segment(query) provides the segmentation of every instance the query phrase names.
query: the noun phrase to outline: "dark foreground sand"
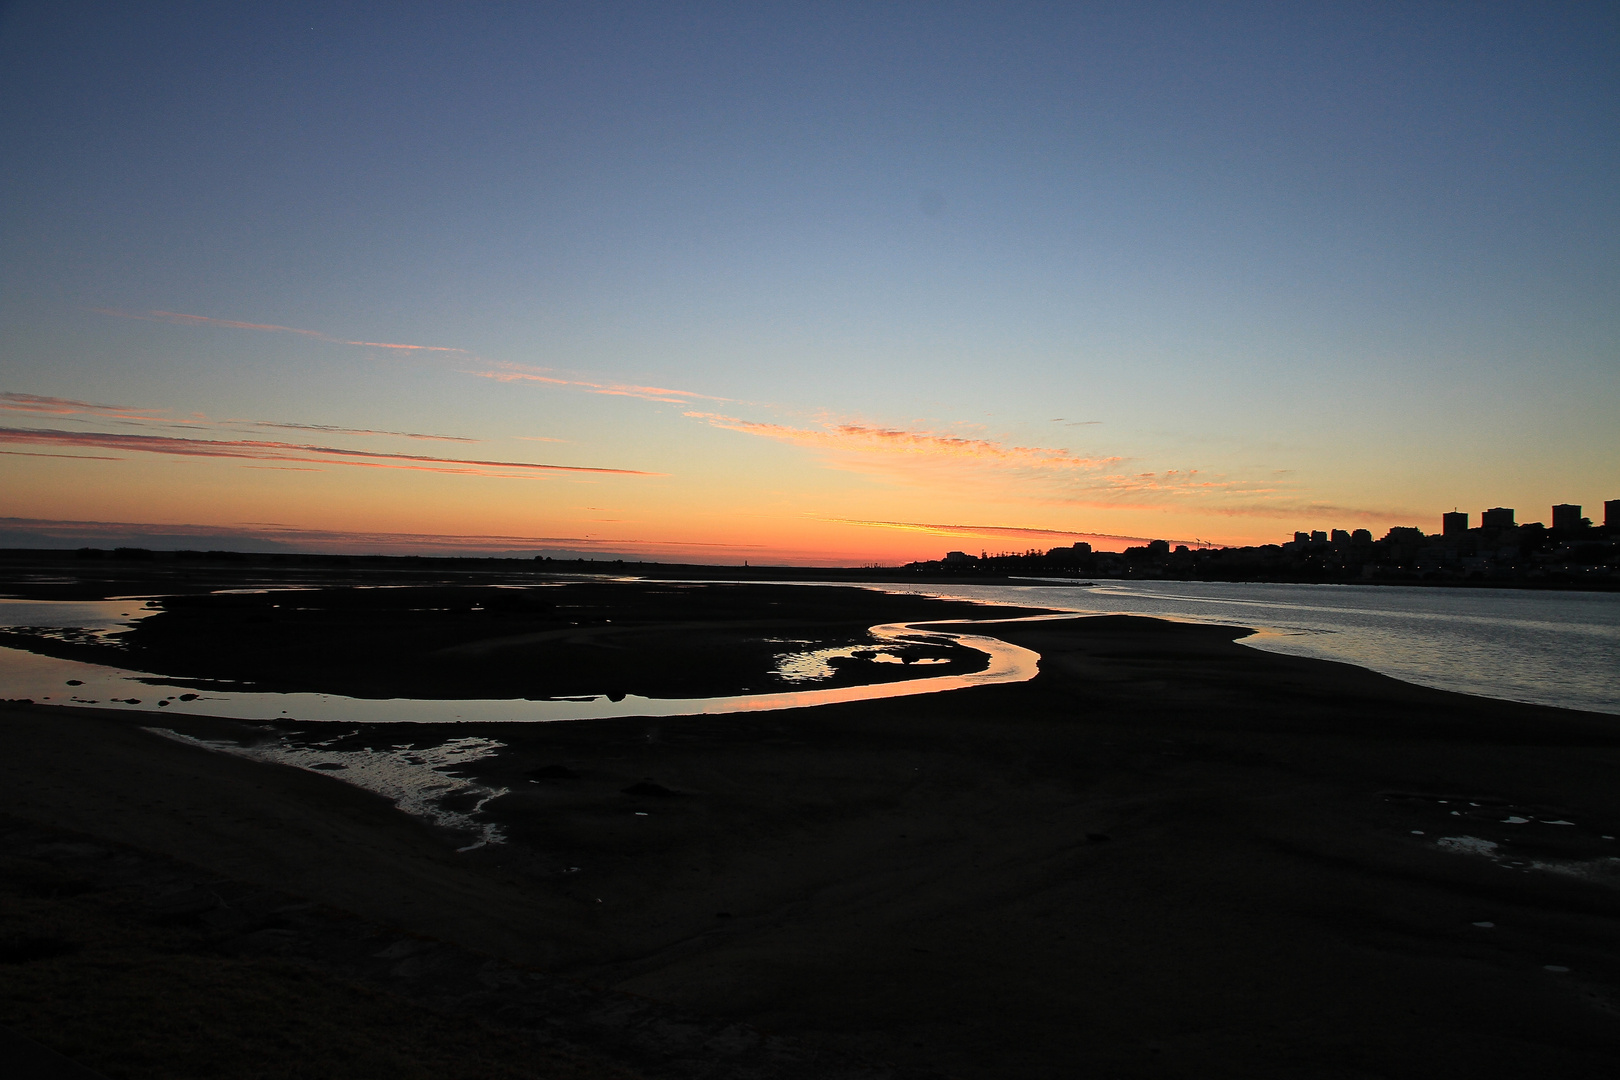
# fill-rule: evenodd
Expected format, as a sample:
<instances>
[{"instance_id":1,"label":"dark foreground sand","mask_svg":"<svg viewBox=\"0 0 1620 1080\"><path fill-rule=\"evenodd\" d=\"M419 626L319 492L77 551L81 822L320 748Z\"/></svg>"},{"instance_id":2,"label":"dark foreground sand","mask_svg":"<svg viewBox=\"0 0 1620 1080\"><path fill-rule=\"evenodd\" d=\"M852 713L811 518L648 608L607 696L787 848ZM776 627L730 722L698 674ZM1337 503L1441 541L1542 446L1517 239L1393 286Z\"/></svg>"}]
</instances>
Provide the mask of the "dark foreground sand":
<instances>
[{"instance_id":1,"label":"dark foreground sand","mask_svg":"<svg viewBox=\"0 0 1620 1080\"><path fill-rule=\"evenodd\" d=\"M140 732L128 716L15 705L0 711L0 812L10 816L18 887L7 911L26 937L84 940L76 951L0 964L0 1022L115 1075L231 1075L225 1050L197 1072L151 1064L202 1035L171 1029L137 1055L127 1048L132 1000L163 1016L164 957L188 956L265 1004L208 1020L208 1039L251 1046L261 1068L234 1075L409 1075L351 1049L386 1000L424 1011L389 1042L406 1059L444 1041L444 1023L490 1064L467 1075L688 1075L706 1057L718 1076L1199 1077L1610 1077L1620 1047L1620 870L1620 745L1620 719L1420 690L1349 666L1256 653L1219 628L1109 617L1003 627L1000 635L1042 653L1042 675L1027 684L770 714L435 730L500 738L510 750L476 767L513 793L491 805L511 842L466 854L381 801L326 777L229 758ZM399 969L360 963L405 933L500 959L489 974L532 969L642 996L639 1050L553 1017L569 1038L543 1045L544 1006L493 1014L499 997L460 996L491 1012L471 1027ZM147 939L155 923L88 869L51 864L53 827L136 849L128 854L224 897L291 894L351 913L314 931L263 898L230 908L270 912L259 929L204 903L185 941ZM698 1042L671 1037L668 1068L647 1051L679 1012L712 1018ZM239 948L242 936L278 928L290 940L327 941L324 951ZM1499 843L1503 861L1443 849L1436 839L1468 836ZM784 1037L776 1058L737 1050L757 1037L731 1020ZM306 1007L276 979L313 979ZM379 743L422 738L421 728L382 729ZM551 1012L604 1010L604 996ZM235 727L198 721L185 729L218 735Z\"/></svg>"}]
</instances>

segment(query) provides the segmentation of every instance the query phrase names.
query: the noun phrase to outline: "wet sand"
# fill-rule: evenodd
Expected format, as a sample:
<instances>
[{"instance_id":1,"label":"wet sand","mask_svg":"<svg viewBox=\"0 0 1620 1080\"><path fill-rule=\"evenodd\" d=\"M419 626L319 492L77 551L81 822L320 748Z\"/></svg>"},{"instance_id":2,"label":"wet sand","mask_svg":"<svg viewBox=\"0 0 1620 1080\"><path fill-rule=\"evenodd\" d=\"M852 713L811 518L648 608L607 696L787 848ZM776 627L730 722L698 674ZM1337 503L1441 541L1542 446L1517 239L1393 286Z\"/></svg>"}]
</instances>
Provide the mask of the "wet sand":
<instances>
[{"instance_id":1,"label":"wet sand","mask_svg":"<svg viewBox=\"0 0 1620 1080\"><path fill-rule=\"evenodd\" d=\"M528 589L463 583L381 588L323 587L163 596L133 627L100 635L41 628L0 629L0 644L64 658L158 674L179 688L319 693L378 699L561 698L585 695L696 698L794 689L776 668L781 655L819 649L873 645L867 629L875 624L975 617L983 610L974 603L848 587L592 580L532 580ZM816 686L844 686L981 670L986 654L949 643L887 645L892 664L848 656ZM1006 613L1031 614L1048 609L1005 609Z\"/></svg>"},{"instance_id":2,"label":"wet sand","mask_svg":"<svg viewBox=\"0 0 1620 1080\"><path fill-rule=\"evenodd\" d=\"M128 716L12 704L0 711L0 813L74 830L337 906L364 919L802 1041L839 1059L889 1062L916 1075L976 1077L1608 1076L1620 1041L1620 861L1620 730L1616 718L1471 698L1409 686L1353 667L1245 650L1227 629L1106 616L983 629L1042 654L1041 674L1029 683L803 710L724 716L441 728L434 735L496 737L509 749L469 768L512 793L488 805L510 842L468 853L374 797L322 776L230 758L140 732ZM196 736L225 737L239 725L166 717ZM1462 836L1497 844L1495 859L1436 842ZM366 734L383 744L402 734L385 726Z\"/></svg>"}]
</instances>

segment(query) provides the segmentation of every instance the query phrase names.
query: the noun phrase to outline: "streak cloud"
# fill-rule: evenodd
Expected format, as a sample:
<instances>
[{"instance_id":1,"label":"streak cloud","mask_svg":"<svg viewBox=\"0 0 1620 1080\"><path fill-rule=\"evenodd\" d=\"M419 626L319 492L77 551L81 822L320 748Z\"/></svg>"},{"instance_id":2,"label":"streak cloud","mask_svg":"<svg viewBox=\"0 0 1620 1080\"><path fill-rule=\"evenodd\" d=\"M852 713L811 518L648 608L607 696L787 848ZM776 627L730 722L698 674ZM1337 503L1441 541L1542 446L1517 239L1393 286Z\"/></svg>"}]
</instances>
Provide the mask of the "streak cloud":
<instances>
[{"instance_id":1,"label":"streak cloud","mask_svg":"<svg viewBox=\"0 0 1620 1080\"><path fill-rule=\"evenodd\" d=\"M631 476L654 476L659 474L631 469L508 461L445 458L256 440L203 440L139 434L100 432L75 432L46 429L0 428L0 442L25 445L73 446L134 451L183 457L204 457L307 462L435 471L471 472L486 475L497 475L487 470L530 472L580 473Z\"/></svg>"}]
</instances>

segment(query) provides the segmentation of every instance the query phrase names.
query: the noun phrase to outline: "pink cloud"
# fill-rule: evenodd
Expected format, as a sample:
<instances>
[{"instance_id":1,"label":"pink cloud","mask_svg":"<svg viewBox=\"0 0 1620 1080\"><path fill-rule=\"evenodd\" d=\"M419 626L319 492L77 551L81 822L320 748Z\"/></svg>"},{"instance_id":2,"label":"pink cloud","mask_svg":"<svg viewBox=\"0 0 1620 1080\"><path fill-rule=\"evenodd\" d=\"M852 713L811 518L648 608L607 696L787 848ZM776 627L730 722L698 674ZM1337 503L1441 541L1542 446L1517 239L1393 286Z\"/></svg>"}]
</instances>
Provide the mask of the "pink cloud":
<instances>
[{"instance_id":1,"label":"pink cloud","mask_svg":"<svg viewBox=\"0 0 1620 1080\"><path fill-rule=\"evenodd\" d=\"M153 423L172 428L206 428L219 426L201 413L194 413L187 419L169 420L162 415L165 410L95 403L77 400L21 393L0 392L0 411L6 411L66 417L81 415ZM227 420L221 424L245 424L255 427L279 430L309 431L333 434L368 436L391 436L417 440L471 443L481 441L470 437L377 429L363 429L332 425L269 421Z\"/></svg>"},{"instance_id":2,"label":"pink cloud","mask_svg":"<svg viewBox=\"0 0 1620 1080\"><path fill-rule=\"evenodd\" d=\"M636 470L477 459L451 459L420 455L388 453L279 442L251 440L205 440L152 435L97 432L73 432L42 429L0 428L0 443L58 446L77 446L184 456L296 462L488 475L551 473L653 476L658 474Z\"/></svg>"},{"instance_id":3,"label":"pink cloud","mask_svg":"<svg viewBox=\"0 0 1620 1080\"><path fill-rule=\"evenodd\" d=\"M643 554L655 557L697 553L712 558L714 552L753 552L769 550L758 545L582 536L531 536L488 534L430 534L312 529L281 523L246 522L227 525L111 522L0 517L0 540L23 534L31 545L43 539L62 545L135 544L157 541L165 547L226 544L264 549L405 554L533 554L534 549L550 549L566 556L569 551L600 557Z\"/></svg>"},{"instance_id":4,"label":"pink cloud","mask_svg":"<svg viewBox=\"0 0 1620 1080\"><path fill-rule=\"evenodd\" d=\"M159 410L145 409L129 406L101 404L47 396L9 392L0 392L0 410L6 411L61 416L80 414L94 415L107 418L147 420L156 419Z\"/></svg>"},{"instance_id":5,"label":"pink cloud","mask_svg":"<svg viewBox=\"0 0 1620 1080\"><path fill-rule=\"evenodd\" d=\"M339 343L358 346L402 350L464 353L468 350L458 348L392 343L385 343L362 341L340 341Z\"/></svg>"},{"instance_id":6,"label":"pink cloud","mask_svg":"<svg viewBox=\"0 0 1620 1080\"><path fill-rule=\"evenodd\" d=\"M1085 531L1056 530L1021 526L936 524L835 518L827 520L850 525L911 531L950 536L1047 538L1078 539L1096 539L1147 543L1153 538ZM1174 543L1196 544L1202 541L1190 540L1171 540Z\"/></svg>"},{"instance_id":7,"label":"pink cloud","mask_svg":"<svg viewBox=\"0 0 1620 1080\"><path fill-rule=\"evenodd\" d=\"M1316 501L1290 499L1273 503L1255 503L1209 508L1206 512L1223 516L1291 519L1332 517L1342 521L1346 520L1373 523L1403 522L1408 524L1428 519L1431 514L1407 510L1351 507Z\"/></svg>"},{"instance_id":8,"label":"pink cloud","mask_svg":"<svg viewBox=\"0 0 1620 1080\"><path fill-rule=\"evenodd\" d=\"M1114 472L1126 459L1116 456L1085 457L1063 448L1018 445L992 439L838 419L823 419L814 427L747 420L718 413L693 410L684 415L722 429L823 451L836 467L903 477L909 483L947 483L959 494L969 482L1001 499L1009 495L1024 503L1111 510L1164 509L1239 517L1285 518L1329 509L1302 499L1295 485L1275 475L1259 480L1229 477L1196 469ZM1408 519L1406 511L1331 508L1344 517L1372 521ZM1097 533L1051 533L1138 542L1149 538ZM861 523L877 527L935 528L908 523ZM1002 533L991 530L985 535L1049 535L1024 530ZM1017 489L1006 486L1015 477Z\"/></svg>"},{"instance_id":9,"label":"pink cloud","mask_svg":"<svg viewBox=\"0 0 1620 1080\"><path fill-rule=\"evenodd\" d=\"M434 434L373 429L358 429L333 425L303 424L287 422L249 421L255 427L283 430L312 431L333 434L394 436L416 440L439 441L470 443L482 441L474 438Z\"/></svg>"},{"instance_id":10,"label":"pink cloud","mask_svg":"<svg viewBox=\"0 0 1620 1080\"><path fill-rule=\"evenodd\" d=\"M488 370L465 372L478 377L503 382L532 382L582 390L586 392L612 396L623 396L670 404L689 405L695 400L726 401L730 399L690 391L632 384L606 383L564 378L548 373L550 369L535 368L501 361Z\"/></svg>"},{"instance_id":11,"label":"pink cloud","mask_svg":"<svg viewBox=\"0 0 1620 1080\"><path fill-rule=\"evenodd\" d=\"M120 457L105 455L90 455L45 453L7 450L0 453L9 456L22 456L38 458L51 458L73 460L121 461L126 459Z\"/></svg>"},{"instance_id":12,"label":"pink cloud","mask_svg":"<svg viewBox=\"0 0 1620 1080\"><path fill-rule=\"evenodd\" d=\"M707 422L710 426L799 445L852 455L898 455L918 461L955 462L1039 470L1094 471L1122 460L1116 457L1089 458L1076 455L1065 449L1011 445L993 440L851 422L822 422L819 428L802 428L779 424L749 421L716 413L689 411L684 415Z\"/></svg>"},{"instance_id":13,"label":"pink cloud","mask_svg":"<svg viewBox=\"0 0 1620 1080\"><path fill-rule=\"evenodd\" d=\"M722 397L671 388L565 378L550 374L549 370L499 360L488 370L469 371L464 374L506 382L534 382L569 388L602 395L631 397L669 404L689 405L698 400L729 401ZM190 326L202 326L300 335L329 343L383 349L460 354L470 357L470 352L464 348L344 339L319 331L276 324L264 324L159 310L140 313L96 307L95 312L109 316Z\"/></svg>"},{"instance_id":14,"label":"pink cloud","mask_svg":"<svg viewBox=\"0 0 1620 1080\"><path fill-rule=\"evenodd\" d=\"M1294 486L1277 482L1207 477L1199 470L1167 470L1163 472L1105 476L1070 489L1067 493L1038 499L1045 504L1108 510L1172 508L1176 511L1236 518L1292 519L1327 516L1370 523L1409 521L1424 516L1405 509L1343 506L1304 498Z\"/></svg>"},{"instance_id":15,"label":"pink cloud","mask_svg":"<svg viewBox=\"0 0 1620 1080\"><path fill-rule=\"evenodd\" d=\"M324 340L333 340L325 334L315 331L270 324L259 324L164 311L151 311L143 315L107 309L96 309L99 313L127 317L169 322L181 325L201 325L272 332L284 332L308 336Z\"/></svg>"}]
</instances>

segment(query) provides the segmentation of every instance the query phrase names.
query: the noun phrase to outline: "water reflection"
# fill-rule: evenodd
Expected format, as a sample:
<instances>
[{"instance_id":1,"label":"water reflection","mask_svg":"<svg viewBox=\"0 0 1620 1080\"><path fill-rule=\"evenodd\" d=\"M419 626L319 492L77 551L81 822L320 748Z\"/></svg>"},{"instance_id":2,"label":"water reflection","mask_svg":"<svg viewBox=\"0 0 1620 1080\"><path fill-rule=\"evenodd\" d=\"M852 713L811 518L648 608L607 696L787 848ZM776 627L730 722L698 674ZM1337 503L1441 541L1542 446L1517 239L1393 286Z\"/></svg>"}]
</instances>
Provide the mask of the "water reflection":
<instances>
[{"instance_id":1,"label":"water reflection","mask_svg":"<svg viewBox=\"0 0 1620 1080\"><path fill-rule=\"evenodd\" d=\"M1262 632L1242 640L1252 647L1354 663L1417 683L1490 696L1620 713L1620 595L1373 587L1109 582L1088 589L1062 584L1031 586L880 586L886 590L997 604L1059 608L1086 614L1135 614L1254 627ZM616 717L740 713L902 697L1029 680L1038 672L1039 654L993 637L961 631L964 620L874 626L874 644L826 649L792 648L814 643L784 639L777 672L804 688L720 697L677 699L596 696L542 701L503 699L365 699L317 693L186 692L158 676L0 647L0 696L53 703L93 705L144 714L224 715L244 719L373 723L536 722ZM505 792L452 774L455 767L498 752L502 744L483 737L343 750L343 736L313 742L282 732L251 746L225 740L195 740L155 726L158 733L234 754L323 772L386 796L404 811L470 836L472 846L502 840L497 827L478 819L482 805ZM31 627L64 640L105 640L158 609L144 597L82 602L0 600L0 627ZM944 644L984 653L982 670L850 687L808 686L833 674L838 659L917 665L950 661L927 652ZM1468 837L1445 837L1457 851Z\"/></svg>"},{"instance_id":2,"label":"water reflection","mask_svg":"<svg viewBox=\"0 0 1620 1080\"><path fill-rule=\"evenodd\" d=\"M1485 696L1620 714L1620 594L1607 593L1371 586L1104 581L1088 588L1066 583L986 586L866 586L892 591L979 602L1057 608L1088 614L1133 614L1252 627L1260 631L1242 644L1270 651L1349 662L1415 683ZM368 702L331 695L210 694L190 702L171 697L163 708L223 711L264 719L286 716L348 720L545 720L767 708L936 691L976 684L943 677L908 680L900 691L858 688L855 697L802 700L811 690L711 699L666 700L626 697L620 704L595 699L568 703L483 701ZM69 688L83 704L139 697L142 709L155 707L151 686L129 681L136 675L0 648L0 695L65 703ZM51 628L64 638L79 633L102 637L154 612L144 597L90 602L0 600L0 625ZM827 676L831 658L853 654L854 647L813 655L816 650L783 650L781 674L809 683ZM1016 682L1018 676L989 676L994 664L979 677ZM76 678L87 685L70 689L65 680Z\"/></svg>"},{"instance_id":3,"label":"water reflection","mask_svg":"<svg viewBox=\"0 0 1620 1080\"><path fill-rule=\"evenodd\" d=\"M847 687L829 687L701 698L593 697L552 700L498 699L369 699L317 693L269 693L236 691L182 692L161 676L35 654L12 648L0 649L0 681L4 696L57 704L80 704L135 711L224 716L250 720L297 720L371 723L533 722L636 716L654 717L760 711L929 694L969 687L1028 681L1038 672L1039 654L989 636L944 629L969 624L962 620L874 625L870 631L878 646L865 649L899 656L918 646L950 644L986 654L982 670ZM134 610L129 603L84 604L76 615L59 614L60 619L77 618L82 629L117 605L120 615ZM33 609L11 625L48 626ZM0 619L7 618L9 605L26 602L0 601ZM852 654L864 647L836 651Z\"/></svg>"},{"instance_id":4,"label":"water reflection","mask_svg":"<svg viewBox=\"0 0 1620 1080\"><path fill-rule=\"evenodd\" d=\"M983 586L883 586L891 591L989 603L1037 605L1091 614L1129 614L1249 627L1260 631L1240 643L1262 650L1351 663L1417 684L1482 696L1620 714L1620 594L1570 591L1250 583L1101 581L1088 588L1066 583Z\"/></svg>"},{"instance_id":5,"label":"water reflection","mask_svg":"<svg viewBox=\"0 0 1620 1080\"><path fill-rule=\"evenodd\" d=\"M930 655L928 639L919 639L905 646L878 648L862 645L851 645L789 652L778 655L773 674L788 683L818 682L832 678L840 666L859 661L874 663L913 666L947 665L953 661L949 655ZM787 644L807 645L813 642L772 639Z\"/></svg>"},{"instance_id":6,"label":"water reflection","mask_svg":"<svg viewBox=\"0 0 1620 1080\"><path fill-rule=\"evenodd\" d=\"M174 740L241 757L328 774L390 800L399 809L439 827L470 836L471 842L457 850L464 851L506 840L501 826L477 818L487 802L508 792L507 788L492 788L448 771L494 755L505 745L492 739L469 737L453 739L436 746L420 747L410 744L352 750L336 749L342 737L301 744L285 733L272 740L246 744L224 739L201 739L160 727L145 727L146 731Z\"/></svg>"}]
</instances>

